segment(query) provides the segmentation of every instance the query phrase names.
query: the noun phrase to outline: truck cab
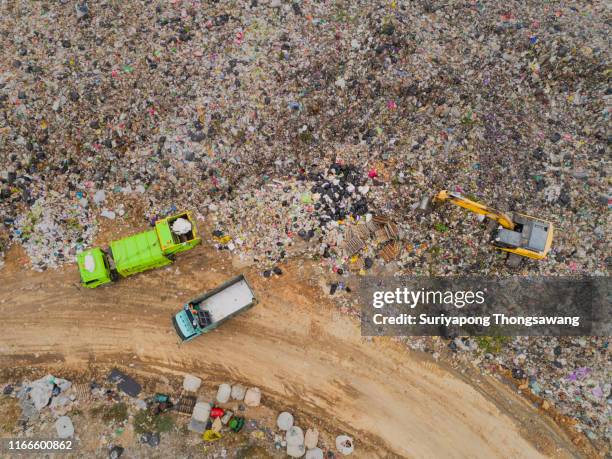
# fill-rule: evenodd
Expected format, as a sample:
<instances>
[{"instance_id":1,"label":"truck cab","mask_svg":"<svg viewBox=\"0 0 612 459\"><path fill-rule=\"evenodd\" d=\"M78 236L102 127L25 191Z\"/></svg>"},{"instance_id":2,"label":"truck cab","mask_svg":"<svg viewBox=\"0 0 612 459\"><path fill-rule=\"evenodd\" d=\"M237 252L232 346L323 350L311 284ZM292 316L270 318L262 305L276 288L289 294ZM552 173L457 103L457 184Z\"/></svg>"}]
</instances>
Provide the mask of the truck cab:
<instances>
[{"instance_id":1,"label":"truck cab","mask_svg":"<svg viewBox=\"0 0 612 459\"><path fill-rule=\"evenodd\" d=\"M80 252L77 256L77 261L81 276L81 282L83 286L90 288L94 288L112 281L112 276L108 258L101 248L94 248Z\"/></svg>"},{"instance_id":2,"label":"truck cab","mask_svg":"<svg viewBox=\"0 0 612 459\"><path fill-rule=\"evenodd\" d=\"M188 310L184 309L176 314L173 319L173 324L179 338L183 341L188 341L194 338L200 334L196 332L197 323L194 323L194 317Z\"/></svg>"}]
</instances>

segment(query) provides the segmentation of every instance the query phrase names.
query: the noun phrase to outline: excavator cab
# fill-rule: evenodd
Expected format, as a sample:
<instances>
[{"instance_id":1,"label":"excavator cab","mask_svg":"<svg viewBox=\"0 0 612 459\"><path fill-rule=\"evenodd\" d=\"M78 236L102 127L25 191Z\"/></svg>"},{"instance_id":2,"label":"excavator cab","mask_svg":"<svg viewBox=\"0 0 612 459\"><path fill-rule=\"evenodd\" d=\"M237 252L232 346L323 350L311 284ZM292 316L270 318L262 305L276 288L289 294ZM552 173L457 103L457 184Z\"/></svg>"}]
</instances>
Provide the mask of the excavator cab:
<instances>
[{"instance_id":1,"label":"excavator cab","mask_svg":"<svg viewBox=\"0 0 612 459\"><path fill-rule=\"evenodd\" d=\"M521 233L513 230L509 230L504 228L500 226L497 230L495 235L492 241L497 247L502 248L515 249L520 247L521 241Z\"/></svg>"},{"instance_id":2,"label":"excavator cab","mask_svg":"<svg viewBox=\"0 0 612 459\"><path fill-rule=\"evenodd\" d=\"M494 233L491 241L494 246L501 250L521 256L530 258L539 259L545 258L551 248L553 235L553 224L549 222L525 215L514 213L513 215L514 229L505 228L500 225Z\"/></svg>"}]
</instances>

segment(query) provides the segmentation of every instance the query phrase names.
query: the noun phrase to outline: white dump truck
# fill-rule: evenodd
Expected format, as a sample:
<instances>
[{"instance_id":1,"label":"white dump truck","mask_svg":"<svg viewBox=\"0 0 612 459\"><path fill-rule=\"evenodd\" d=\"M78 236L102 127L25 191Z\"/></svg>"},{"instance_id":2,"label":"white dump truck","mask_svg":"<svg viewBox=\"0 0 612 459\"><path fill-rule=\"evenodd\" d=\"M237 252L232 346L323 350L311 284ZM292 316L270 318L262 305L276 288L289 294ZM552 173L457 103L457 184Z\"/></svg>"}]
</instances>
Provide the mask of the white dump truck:
<instances>
[{"instance_id":1,"label":"white dump truck","mask_svg":"<svg viewBox=\"0 0 612 459\"><path fill-rule=\"evenodd\" d=\"M223 322L255 305L257 301L252 289L242 274L231 279L220 286L201 295L186 303L183 307L172 319L174 327L180 339L184 342L189 341L216 328Z\"/></svg>"}]
</instances>

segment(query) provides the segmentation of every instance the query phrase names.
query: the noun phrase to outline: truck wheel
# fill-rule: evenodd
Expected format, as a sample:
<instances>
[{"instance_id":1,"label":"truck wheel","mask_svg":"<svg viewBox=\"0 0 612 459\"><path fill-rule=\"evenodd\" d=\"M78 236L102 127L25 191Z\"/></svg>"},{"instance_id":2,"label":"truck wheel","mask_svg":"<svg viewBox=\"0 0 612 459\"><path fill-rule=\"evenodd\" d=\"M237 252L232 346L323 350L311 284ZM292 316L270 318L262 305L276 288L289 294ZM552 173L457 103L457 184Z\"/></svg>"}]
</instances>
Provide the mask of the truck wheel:
<instances>
[{"instance_id":1,"label":"truck wheel","mask_svg":"<svg viewBox=\"0 0 612 459\"><path fill-rule=\"evenodd\" d=\"M506 259L506 266L507 266L511 268L518 268L521 264L523 260L522 259L523 257L513 253L509 253Z\"/></svg>"}]
</instances>

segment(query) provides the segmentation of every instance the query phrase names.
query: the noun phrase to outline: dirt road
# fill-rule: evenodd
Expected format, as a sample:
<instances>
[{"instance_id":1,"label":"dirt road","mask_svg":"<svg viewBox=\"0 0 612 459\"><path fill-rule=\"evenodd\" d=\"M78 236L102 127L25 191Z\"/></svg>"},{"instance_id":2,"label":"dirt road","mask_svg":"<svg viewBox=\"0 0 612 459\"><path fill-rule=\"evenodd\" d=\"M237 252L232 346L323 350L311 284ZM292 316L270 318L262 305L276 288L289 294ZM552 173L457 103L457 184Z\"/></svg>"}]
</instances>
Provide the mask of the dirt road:
<instances>
[{"instance_id":1,"label":"dirt road","mask_svg":"<svg viewBox=\"0 0 612 459\"><path fill-rule=\"evenodd\" d=\"M225 280L237 272L216 253L202 248L183 255L173 267L128 278L114 285L90 291L78 288L78 274L74 268L38 274L13 265L0 272L0 308L3 320L0 336L0 367L59 361L66 365L113 361L159 372L189 372L203 376L208 382L232 380L259 386L269 403L305 414L358 438L358 457L414 457L481 458L581 457L566 436L513 392L495 380L483 378L482 383L472 386L452 372L384 340L371 343L361 338L357 322L342 315L308 283L309 269L296 264L286 267L282 277L268 281L254 272L249 277L261 301L256 307L211 334L179 347L169 316L188 298ZM12 257L17 262L21 259L13 252Z\"/></svg>"}]
</instances>

